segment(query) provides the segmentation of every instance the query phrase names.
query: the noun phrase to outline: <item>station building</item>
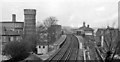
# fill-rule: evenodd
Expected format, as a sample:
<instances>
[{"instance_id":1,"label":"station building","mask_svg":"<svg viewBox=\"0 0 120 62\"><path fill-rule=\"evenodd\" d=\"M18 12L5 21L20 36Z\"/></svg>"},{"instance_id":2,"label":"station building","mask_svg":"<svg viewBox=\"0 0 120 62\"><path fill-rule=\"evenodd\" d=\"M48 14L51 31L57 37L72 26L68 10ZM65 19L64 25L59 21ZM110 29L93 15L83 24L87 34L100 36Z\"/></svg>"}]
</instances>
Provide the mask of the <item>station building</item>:
<instances>
[{"instance_id":1,"label":"station building","mask_svg":"<svg viewBox=\"0 0 120 62\"><path fill-rule=\"evenodd\" d=\"M90 27L88 24L86 27L85 22L83 22L83 26L78 29L78 30L83 31L84 31L84 34L87 35L93 35L94 34L94 30L91 28Z\"/></svg>"},{"instance_id":2,"label":"station building","mask_svg":"<svg viewBox=\"0 0 120 62\"><path fill-rule=\"evenodd\" d=\"M85 22L83 22L83 26L77 29L74 29L75 33L78 35L84 35L88 37L93 37L94 35L94 29L90 28L90 26L88 24L86 27Z\"/></svg>"}]
</instances>

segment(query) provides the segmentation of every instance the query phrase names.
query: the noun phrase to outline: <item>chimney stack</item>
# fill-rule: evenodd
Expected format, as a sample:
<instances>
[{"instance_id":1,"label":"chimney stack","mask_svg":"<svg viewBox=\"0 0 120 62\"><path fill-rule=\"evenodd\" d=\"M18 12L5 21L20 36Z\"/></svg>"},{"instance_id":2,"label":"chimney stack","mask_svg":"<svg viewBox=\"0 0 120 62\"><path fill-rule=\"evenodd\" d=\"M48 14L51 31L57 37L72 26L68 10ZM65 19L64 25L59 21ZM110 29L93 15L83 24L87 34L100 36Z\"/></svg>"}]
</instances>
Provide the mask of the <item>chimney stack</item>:
<instances>
[{"instance_id":1,"label":"chimney stack","mask_svg":"<svg viewBox=\"0 0 120 62\"><path fill-rule=\"evenodd\" d=\"M25 23L24 28L24 32L26 36L31 36L36 33L36 10L34 9L24 9L24 22L25 20L24 25Z\"/></svg>"},{"instance_id":2,"label":"chimney stack","mask_svg":"<svg viewBox=\"0 0 120 62\"><path fill-rule=\"evenodd\" d=\"M83 27L87 27L85 25L85 22L83 22Z\"/></svg>"},{"instance_id":3,"label":"chimney stack","mask_svg":"<svg viewBox=\"0 0 120 62\"><path fill-rule=\"evenodd\" d=\"M16 22L16 14L12 14L12 22Z\"/></svg>"},{"instance_id":4,"label":"chimney stack","mask_svg":"<svg viewBox=\"0 0 120 62\"><path fill-rule=\"evenodd\" d=\"M89 28L89 25L86 26Z\"/></svg>"},{"instance_id":5,"label":"chimney stack","mask_svg":"<svg viewBox=\"0 0 120 62\"><path fill-rule=\"evenodd\" d=\"M107 26L107 30L108 29L111 27Z\"/></svg>"}]
</instances>

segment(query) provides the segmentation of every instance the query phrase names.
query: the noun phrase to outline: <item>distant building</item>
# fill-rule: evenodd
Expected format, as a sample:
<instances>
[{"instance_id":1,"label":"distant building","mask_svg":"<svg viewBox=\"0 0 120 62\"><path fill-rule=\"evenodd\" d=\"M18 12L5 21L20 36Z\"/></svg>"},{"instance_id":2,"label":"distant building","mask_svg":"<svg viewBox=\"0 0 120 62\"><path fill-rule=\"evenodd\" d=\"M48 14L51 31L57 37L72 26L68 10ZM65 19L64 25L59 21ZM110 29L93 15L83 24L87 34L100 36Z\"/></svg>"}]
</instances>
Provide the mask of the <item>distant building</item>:
<instances>
[{"instance_id":1,"label":"distant building","mask_svg":"<svg viewBox=\"0 0 120 62\"><path fill-rule=\"evenodd\" d=\"M79 28L79 30L84 31L85 35L93 35L94 31L93 29L88 26L90 25L87 25L86 27L85 22L83 22L83 26Z\"/></svg>"},{"instance_id":2,"label":"distant building","mask_svg":"<svg viewBox=\"0 0 120 62\"><path fill-rule=\"evenodd\" d=\"M38 31L37 33L38 35L37 48L37 52L38 50L37 54L47 54L45 53L49 52L50 48L49 50L50 45L54 43L54 42L60 38L62 30L61 32L61 25L50 25L52 26L47 29L42 31Z\"/></svg>"},{"instance_id":3,"label":"distant building","mask_svg":"<svg viewBox=\"0 0 120 62\"><path fill-rule=\"evenodd\" d=\"M104 41L109 41L110 42L112 37L113 39L117 39L119 31L119 29L112 28L108 26L107 28L99 28L96 33L96 36L97 40L96 38L98 45L103 47L104 45ZM111 35L111 38L110 37ZM113 40L112 39L112 41L113 41Z\"/></svg>"},{"instance_id":4,"label":"distant building","mask_svg":"<svg viewBox=\"0 0 120 62\"><path fill-rule=\"evenodd\" d=\"M93 36L94 34L94 30L93 29L88 26L90 25L87 25L86 27L85 22L83 22L83 26L77 29L75 29L75 30L78 35L83 34L85 34L87 36Z\"/></svg>"},{"instance_id":5,"label":"distant building","mask_svg":"<svg viewBox=\"0 0 120 62\"><path fill-rule=\"evenodd\" d=\"M12 21L6 22L0 22L0 23L2 26L2 30L0 35L2 39L2 43L3 45L7 42L14 41L18 41L23 38L21 36L23 33L24 22L17 22L16 19L16 15L14 13L12 16Z\"/></svg>"},{"instance_id":6,"label":"distant building","mask_svg":"<svg viewBox=\"0 0 120 62\"><path fill-rule=\"evenodd\" d=\"M61 27L61 25L50 25L52 26L48 28L48 38L49 44L53 44L56 40L60 38L62 32Z\"/></svg>"},{"instance_id":7,"label":"distant building","mask_svg":"<svg viewBox=\"0 0 120 62\"><path fill-rule=\"evenodd\" d=\"M47 30L43 30L45 31L39 31L37 32L38 36L37 47L37 54L46 54L48 51L48 34Z\"/></svg>"},{"instance_id":8,"label":"distant building","mask_svg":"<svg viewBox=\"0 0 120 62\"><path fill-rule=\"evenodd\" d=\"M48 41L49 47L48 51L51 51L53 49L53 45L60 37L62 33L62 32L61 28L62 30L61 25L50 25L52 26L47 29L48 31Z\"/></svg>"},{"instance_id":9,"label":"distant building","mask_svg":"<svg viewBox=\"0 0 120 62\"><path fill-rule=\"evenodd\" d=\"M95 36L98 47L99 46L101 46L104 39L103 40L103 36L105 33L105 28L99 28L96 33L96 38Z\"/></svg>"}]
</instances>

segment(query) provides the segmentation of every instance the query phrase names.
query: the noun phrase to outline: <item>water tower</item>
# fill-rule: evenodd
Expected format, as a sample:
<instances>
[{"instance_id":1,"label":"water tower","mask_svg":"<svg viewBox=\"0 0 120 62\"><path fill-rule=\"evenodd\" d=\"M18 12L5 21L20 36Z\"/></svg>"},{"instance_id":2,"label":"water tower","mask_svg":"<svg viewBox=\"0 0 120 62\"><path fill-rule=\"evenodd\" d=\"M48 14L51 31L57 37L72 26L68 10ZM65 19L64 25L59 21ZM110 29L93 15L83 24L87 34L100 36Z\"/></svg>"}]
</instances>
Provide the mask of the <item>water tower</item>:
<instances>
[{"instance_id":1,"label":"water tower","mask_svg":"<svg viewBox=\"0 0 120 62\"><path fill-rule=\"evenodd\" d=\"M25 36L28 36L26 37L34 35L36 32L36 10L34 9L24 9L24 32Z\"/></svg>"}]
</instances>

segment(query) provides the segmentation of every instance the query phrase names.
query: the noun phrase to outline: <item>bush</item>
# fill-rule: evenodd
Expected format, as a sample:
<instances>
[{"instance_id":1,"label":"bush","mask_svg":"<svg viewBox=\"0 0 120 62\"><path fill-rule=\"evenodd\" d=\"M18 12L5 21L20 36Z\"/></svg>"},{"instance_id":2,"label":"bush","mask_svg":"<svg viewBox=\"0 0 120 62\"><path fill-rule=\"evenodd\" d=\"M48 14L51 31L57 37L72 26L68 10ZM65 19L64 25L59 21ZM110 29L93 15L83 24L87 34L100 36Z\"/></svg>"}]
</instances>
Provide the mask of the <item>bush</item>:
<instances>
[{"instance_id":1,"label":"bush","mask_svg":"<svg viewBox=\"0 0 120 62\"><path fill-rule=\"evenodd\" d=\"M11 59L9 60L17 60L15 61L23 60L28 57L30 53L29 52L31 51L30 46L31 45L25 42L20 42L14 41L12 42L8 42L5 46L4 51L5 55L10 56L11 56Z\"/></svg>"}]
</instances>

